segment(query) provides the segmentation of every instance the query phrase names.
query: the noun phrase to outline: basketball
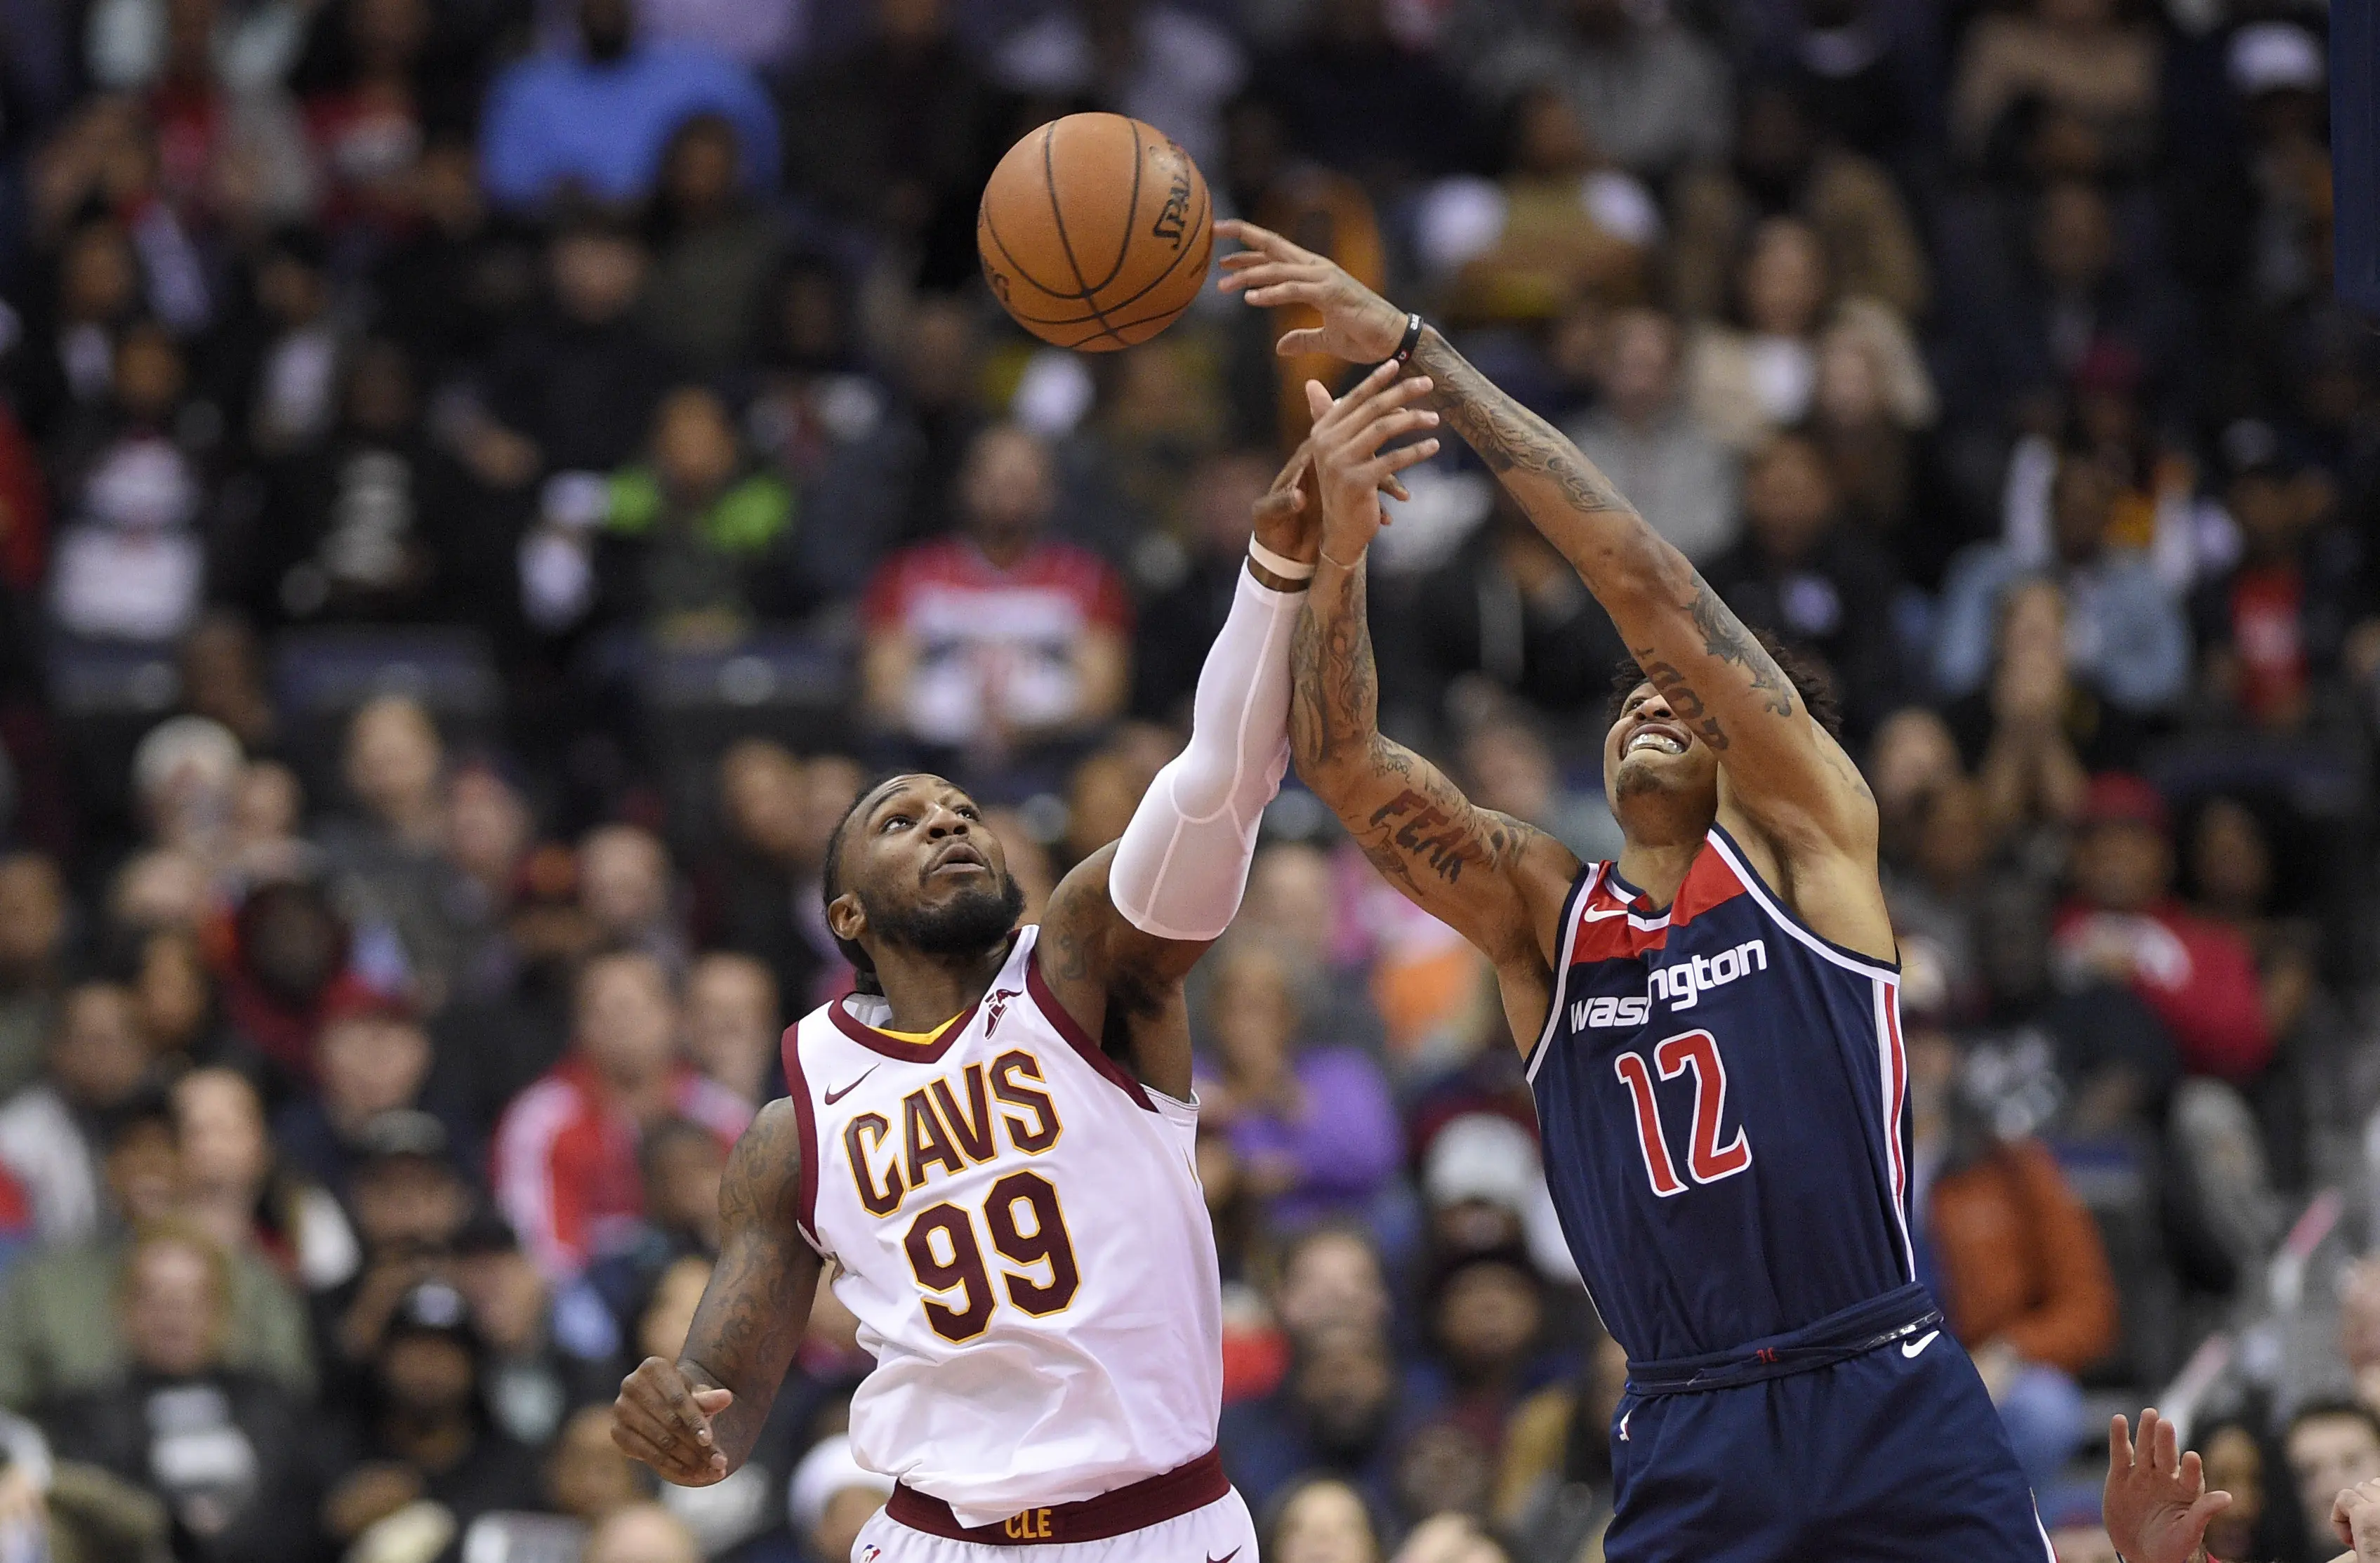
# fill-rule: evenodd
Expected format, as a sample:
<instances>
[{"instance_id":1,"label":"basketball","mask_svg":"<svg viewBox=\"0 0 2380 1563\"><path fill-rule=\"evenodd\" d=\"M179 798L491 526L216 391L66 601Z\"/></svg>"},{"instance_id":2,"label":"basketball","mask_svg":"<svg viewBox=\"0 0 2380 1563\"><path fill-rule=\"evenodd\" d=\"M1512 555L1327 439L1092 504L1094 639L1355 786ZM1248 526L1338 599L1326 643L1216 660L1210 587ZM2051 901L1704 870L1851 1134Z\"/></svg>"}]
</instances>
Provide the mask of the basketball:
<instances>
[{"instance_id":1,"label":"basketball","mask_svg":"<svg viewBox=\"0 0 2380 1563\"><path fill-rule=\"evenodd\" d=\"M1212 245L1212 212L1207 185L1189 155L1161 132L1138 120L1107 112L1066 116L1032 130L1007 151L986 185L978 213L978 245L985 277L1007 312L1036 337L1063 348L1102 353L1134 346L1156 336L1185 311L1206 280Z\"/></svg>"}]
</instances>

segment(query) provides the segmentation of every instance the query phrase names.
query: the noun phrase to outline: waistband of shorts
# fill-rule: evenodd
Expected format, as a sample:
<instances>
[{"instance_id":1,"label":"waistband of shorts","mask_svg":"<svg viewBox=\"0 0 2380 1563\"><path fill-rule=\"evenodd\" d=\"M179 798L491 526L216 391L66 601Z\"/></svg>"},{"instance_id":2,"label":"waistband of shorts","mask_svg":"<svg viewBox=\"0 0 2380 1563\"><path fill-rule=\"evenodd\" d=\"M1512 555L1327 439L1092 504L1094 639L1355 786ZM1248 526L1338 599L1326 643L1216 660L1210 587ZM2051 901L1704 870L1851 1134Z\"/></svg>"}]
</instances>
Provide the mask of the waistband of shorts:
<instances>
[{"instance_id":1,"label":"waistband of shorts","mask_svg":"<svg viewBox=\"0 0 2380 1563\"><path fill-rule=\"evenodd\" d=\"M1913 1282L1825 1317L1797 1330L1702 1356L1629 1363L1627 1392L1642 1397L1718 1390L1821 1369L1941 1326L1944 1319L1929 1291Z\"/></svg>"},{"instance_id":2,"label":"waistband of shorts","mask_svg":"<svg viewBox=\"0 0 2380 1563\"><path fill-rule=\"evenodd\" d=\"M1107 1540L1159 1524L1220 1500L1231 1490L1219 1450L1212 1450L1185 1465L1093 1497L1068 1504L1025 1508L1001 1521L976 1527L961 1526L946 1502L897 1484L884 1509L889 1519L908 1528L939 1537L993 1545L1020 1546Z\"/></svg>"}]
</instances>

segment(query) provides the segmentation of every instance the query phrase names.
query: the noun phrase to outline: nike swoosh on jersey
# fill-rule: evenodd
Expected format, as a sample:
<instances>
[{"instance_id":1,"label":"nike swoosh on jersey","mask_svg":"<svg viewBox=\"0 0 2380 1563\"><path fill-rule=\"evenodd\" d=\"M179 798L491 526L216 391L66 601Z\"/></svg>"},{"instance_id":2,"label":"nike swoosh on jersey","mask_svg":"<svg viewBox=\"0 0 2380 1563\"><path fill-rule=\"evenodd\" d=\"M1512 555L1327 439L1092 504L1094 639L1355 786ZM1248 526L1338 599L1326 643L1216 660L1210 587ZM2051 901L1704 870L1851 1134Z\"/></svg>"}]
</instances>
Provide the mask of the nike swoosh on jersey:
<instances>
[{"instance_id":1,"label":"nike swoosh on jersey","mask_svg":"<svg viewBox=\"0 0 2380 1563\"><path fill-rule=\"evenodd\" d=\"M1220 1558L1216 1558L1209 1555L1207 1558L1207 1563L1232 1563L1242 1548L1235 1548L1232 1552L1225 1555Z\"/></svg>"},{"instance_id":2,"label":"nike swoosh on jersey","mask_svg":"<svg viewBox=\"0 0 2380 1563\"><path fill-rule=\"evenodd\" d=\"M1940 1332L1937 1330L1928 1333L1913 1342L1902 1345L1900 1350L1905 1359L1913 1359L1922 1353L1938 1336Z\"/></svg>"},{"instance_id":3,"label":"nike swoosh on jersey","mask_svg":"<svg viewBox=\"0 0 2380 1563\"><path fill-rule=\"evenodd\" d=\"M1586 909L1582 910L1581 916L1584 921L1592 922L1629 915L1633 909L1625 908L1612 909Z\"/></svg>"},{"instance_id":4,"label":"nike swoosh on jersey","mask_svg":"<svg viewBox=\"0 0 2380 1563\"><path fill-rule=\"evenodd\" d=\"M823 1099L825 1105L832 1105L854 1091L881 1066L873 1066L848 1084L841 1088L826 1091Z\"/></svg>"}]
</instances>

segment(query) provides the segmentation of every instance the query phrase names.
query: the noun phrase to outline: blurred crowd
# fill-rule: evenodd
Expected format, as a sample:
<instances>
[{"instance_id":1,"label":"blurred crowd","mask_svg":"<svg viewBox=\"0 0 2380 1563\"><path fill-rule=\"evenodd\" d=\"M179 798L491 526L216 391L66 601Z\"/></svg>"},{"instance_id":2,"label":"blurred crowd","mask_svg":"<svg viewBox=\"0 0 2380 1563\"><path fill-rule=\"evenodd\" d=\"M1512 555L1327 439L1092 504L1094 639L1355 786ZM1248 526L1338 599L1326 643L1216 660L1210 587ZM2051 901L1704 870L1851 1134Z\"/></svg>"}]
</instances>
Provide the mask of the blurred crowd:
<instances>
[{"instance_id":1,"label":"blurred crowd","mask_svg":"<svg viewBox=\"0 0 2380 1563\"><path fill-rule=\"evenodd\" d=\"M0 1557L79 1559L839 1563L884 1492L838 1435L866 1355L828 1294L751 1465L715 1489L661 1491L608 1444L609 1398L635 1359L675 1352L712 1262L723 1150L783 1081L780 1028L848 984L817 898L826 833L879 769L939 768L983 798L1032 901L1121 827L1179 736L1264 487L1300 433L1308 363L1270 350L1293 320L1210 295L1155 344L1105 358L1043 349L990 305L971 247L981 180L1016 136L1060 112L1108 107L1153 122L1198 159L1218 209L1285 231L1441 325L1488 374L1567 430L1743 617L1824 659L1882 812L1885 884L1903 947L1920 1260L2035 1479L2065 1563L2105 1563L2087 1457L2106 1410L2185 1388L2214 1479L2237 1494L2216 1552L2283 1563L2315 1555L2329 1494L2380 1469L2380 1269L2358 1266L2380 1184L2371 739L2380 717L2380 342L2332 302L2325 6L2303 0L0 0ZM1225 1459L1280 1563L1595 1563L1610 1499L1609 1427L1625 1357L1599 1330L1550 1216L1525 1084L1480 959L1381 885L1293 783L1272 810L1239 924L1196 974L1203 1178L1226 1274ZM1442 761L1475 799L1609 856L1597 712L1620 642L1581 584L1460 447L1416 471L1372 560L1386 726Z\"/></svg>"}]
</instances>

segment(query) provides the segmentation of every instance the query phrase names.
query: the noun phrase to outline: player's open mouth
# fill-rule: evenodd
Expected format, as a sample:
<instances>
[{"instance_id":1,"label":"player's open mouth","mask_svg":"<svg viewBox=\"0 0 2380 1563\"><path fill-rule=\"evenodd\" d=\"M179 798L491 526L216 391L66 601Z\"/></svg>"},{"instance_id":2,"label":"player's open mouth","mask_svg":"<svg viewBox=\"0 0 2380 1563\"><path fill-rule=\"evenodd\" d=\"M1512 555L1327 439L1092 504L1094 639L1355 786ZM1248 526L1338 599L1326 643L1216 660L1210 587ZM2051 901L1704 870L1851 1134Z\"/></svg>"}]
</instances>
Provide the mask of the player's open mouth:
<instances>
[{"instance_id":1,"label":"player's open mouth","mask_svg":"<svg viewBox=\"0 0 2380 1563\"><path fill-rule=\"evenodd\" d=\"M1623 750L1623 755L1630 755L1649 749L1657 752L1679 756L1686 751L1686 741L1682 736L1666 727L1646 727L1630 738Z\"/></svg>"}]
</instances>

